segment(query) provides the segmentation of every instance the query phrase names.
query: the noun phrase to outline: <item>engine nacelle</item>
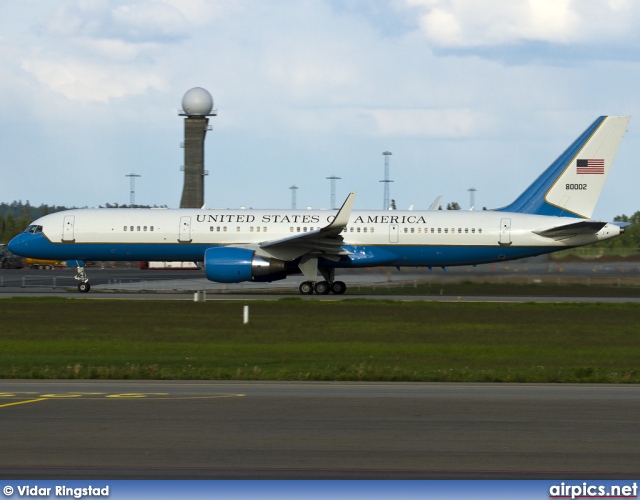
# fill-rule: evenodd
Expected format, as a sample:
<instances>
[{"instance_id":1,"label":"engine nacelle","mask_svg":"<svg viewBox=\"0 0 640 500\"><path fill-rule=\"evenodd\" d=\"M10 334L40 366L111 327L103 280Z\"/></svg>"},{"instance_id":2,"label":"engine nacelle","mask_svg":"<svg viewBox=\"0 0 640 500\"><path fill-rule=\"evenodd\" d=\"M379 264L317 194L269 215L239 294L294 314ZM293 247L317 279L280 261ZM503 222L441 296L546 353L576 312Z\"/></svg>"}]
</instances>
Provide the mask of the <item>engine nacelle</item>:
<instances>
[{"instance_id":1,"label":"engine nacelle","mask_svg":"<svg viewBox=\"0 0 640 500\"><path fill-rule=\"evenodd\" d=\"M257 256L253 250L229 247L213 247L205 251L204 261L207 280L224 283L236 283L244 281L274 281L286 278L286 265L284 261L276 259Z\"/></svg>"}]
</instances>

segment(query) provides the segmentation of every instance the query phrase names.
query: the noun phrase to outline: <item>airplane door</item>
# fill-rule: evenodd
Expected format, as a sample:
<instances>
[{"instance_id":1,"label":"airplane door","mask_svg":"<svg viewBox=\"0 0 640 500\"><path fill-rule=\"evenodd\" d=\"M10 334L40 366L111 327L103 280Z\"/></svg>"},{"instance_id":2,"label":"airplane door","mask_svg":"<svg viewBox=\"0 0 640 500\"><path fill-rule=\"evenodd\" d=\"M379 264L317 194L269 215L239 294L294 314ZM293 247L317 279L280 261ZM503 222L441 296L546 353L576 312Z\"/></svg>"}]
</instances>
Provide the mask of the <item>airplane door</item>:
<instances>
[{"instance_id":1,"label":"airplane door","mask_svg":"<svg viewBox=\"0 0 640 500\"><path fill-rule=\"evenodd\" d=\"M389 239L390 243L398 243L399 239L399 225L397 224L391 224L389 227Z\"/></svg>"},{"instance_id":2,"label":"airplane door","mask_svg":"<svg viewBox=\"0 0 640 500\"><path fill-rule=\"evenodd\" d=\"M63 228L62 238L62 242L75 242L74 233L74 222L75 216L68 215L64 217Z\"/></svg>"},{"instance_id":3,"label":"airplane door","mask_svg":"<svg viewBox=\"0 0 640 500\"><path fill-rule=\"evenodd\" d=\"M500 223L499 244L505 246L511 245L511 218L503 218Z\"/></svg>"},{"instance_id":4,"label":"airplane door","mask_svg":"<svg viewBox=\"0 0 640 500\"><path fill-rule=\"evenodd\" d=\"M182 216L180 219L179 237L178 242L191 242L190 230L191 216Z\"/></svg>"}]
</instances>

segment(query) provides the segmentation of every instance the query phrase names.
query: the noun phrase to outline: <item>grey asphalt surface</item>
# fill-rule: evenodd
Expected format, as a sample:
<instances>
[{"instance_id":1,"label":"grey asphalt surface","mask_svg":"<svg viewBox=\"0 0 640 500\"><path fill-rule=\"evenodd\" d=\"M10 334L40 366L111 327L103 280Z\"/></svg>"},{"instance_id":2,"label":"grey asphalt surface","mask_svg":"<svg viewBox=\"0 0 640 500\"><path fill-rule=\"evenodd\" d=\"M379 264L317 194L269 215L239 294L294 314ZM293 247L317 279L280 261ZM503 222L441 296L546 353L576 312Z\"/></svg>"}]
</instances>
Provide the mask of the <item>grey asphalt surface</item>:
<instances>
[{"instance_id":1,"label":"grey asphalt surface","mask_svg":"<svg viewBox=\"0 0 640 500\"><path fill-rule=\"evenodd\" d=\"M0 398L0 477L6 479L164 479L328 479L595 478L637 478L640 474L640 386L500 384L365 383L62 381L4 381Z\"/></svg>"},{"instance_id":2,"label":"grey asphalt surface","mask_svg":"<svg viewBox=\"0 0 640 500\"><path fill-rule=\"evenodd\" d=\"M297 276L271 283L218 284L206 280L203 271L181 270L147 270L101 267L86 268L93 287L88 294L78 293L74 279L75 269L66 268L49 270L0 270L0 298L28 296L34 297L51 296L81 298L123 298L193 300L195 291L206 291L206 300L272 300L293 295L306 300L340 300L358 298L393 300L546 302L640 302L640 293L635 297L524 297L487 296L459 297L446 294L447 284L463 281L502 282L549 283L553 284L578 283L586 286L604 284L610 287L638 286L640 282L640 264L635 262L619 263L578 263L559 265L547 262L535 262L523 263L519 261L497 265L466 266L430 272L424 269L401 269L343 270L338 277L347 283L348 290L346 295L300 296L296 288L304 278ZM393 287L406 289L408 293L401 295L360 295L360 286ZM410 291L416 283L429 283L435 292L431 295L412 295Z\"/></svg>"}]
</instances>

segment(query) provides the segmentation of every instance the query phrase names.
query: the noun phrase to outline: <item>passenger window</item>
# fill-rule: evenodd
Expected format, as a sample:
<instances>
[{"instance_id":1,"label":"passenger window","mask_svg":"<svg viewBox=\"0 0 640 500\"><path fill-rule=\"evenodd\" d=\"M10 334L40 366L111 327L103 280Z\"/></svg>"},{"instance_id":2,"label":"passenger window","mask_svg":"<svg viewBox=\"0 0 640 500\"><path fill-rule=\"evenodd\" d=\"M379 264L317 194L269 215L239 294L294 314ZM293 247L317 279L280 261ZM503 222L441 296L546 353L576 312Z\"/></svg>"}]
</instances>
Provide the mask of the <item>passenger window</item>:
<instances>
[{"instance_id":1,"label":"passenger window","mask_svg":"<svg viewBox=\"0 0 640 500\"><path fill-rule=\"evenodd\" d=\"M127 231L127 226L124 226L124 231Z\"/></svg>"},{"instance_id":2,"label":"passenger window","mask_svg":"<svg viewBox=\"0 0 640 500\"><path fill-rule=\"evenodd\" d=\"M374 228L372 226L370 229L371 234L372 233L374 232Z\"/></svg>"},{"instance_id":3,"label":"passenger window","mask_svg":"<svg viewBox=\"0 0 640 500\"><path fill-rule=\"evenodd\" d=\"M478 233L482 233L482 229L480 227L478 230Z\"/></svg>"},{"instance_id":4,"label":"passenger window","mask_svg":"<svg viewBox=\"0 0 640 500\"><path fill-rule=\"evenodd\" d=\"M150 226L150 231L154 231L154 226Z\"/></svg>"},{"instance_id":5,"label":"passenger window","mask_svg":"<svg viewBox=\"0 0 640 500\"><path fill-rule=\"evenodd\" d=\"M240 232L241 229L240 226L237 226L237 232Z\"/></svg>"},{"instance_id":6,"label":"passenger window","mask_svg":"<svg viewBox=\"0 0 640 500\"><path fill-rule=\"evenodd\" d=\"M438 228L438 233L441 233L441 228Z\"/></svg>"},{"instance_id":7,"label":"passenger window","mask_svg":"<svg viewBox=\"0 0 640 500\"><path fill-rule=\"evenodd\" d=\"M445 228L445 233L448 233L448 228Z\"/></svg>"},{"instance_id":8,"label":"passenger window","mask_svg":"<svg viewBox=\"0 0 640 500\"><path fill-rule=\"evenodd\" d=\"M143 229L145 231L147 231L147 226L144 226Z\"/></svg>"},{"instance_id":9,"label":"passenger window","mask_svg":"<svg viewBox=\"0 0 640 500\"><path fill-rule=\"evenodd\" d=\"M254 227L252 225L250 228L250 232L253 232L254 231Z\"/></svg>"}]
</instances>

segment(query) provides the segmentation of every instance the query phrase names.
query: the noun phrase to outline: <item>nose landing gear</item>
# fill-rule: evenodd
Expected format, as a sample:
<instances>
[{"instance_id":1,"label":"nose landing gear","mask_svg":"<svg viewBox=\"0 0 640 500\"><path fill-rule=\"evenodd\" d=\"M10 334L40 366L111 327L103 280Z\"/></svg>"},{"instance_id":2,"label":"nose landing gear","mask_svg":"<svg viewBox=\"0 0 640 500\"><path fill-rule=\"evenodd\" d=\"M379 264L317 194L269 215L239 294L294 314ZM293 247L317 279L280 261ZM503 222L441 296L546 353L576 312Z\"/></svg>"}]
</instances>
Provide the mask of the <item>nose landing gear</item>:
<instances>
[{"instance_id":1,"label":"nose landing gear","mask_svg":"<svg viewBox=\"0 0 640 500\"><path fill-rule=\"evenodd\" d=\"M89 292L90 288L90 284L87 276L85 270L84 266L77 266L77 273L75 277L76 280L80 281L77 287L79 292L85 293Z\"/></svg>"}]
</instances>

